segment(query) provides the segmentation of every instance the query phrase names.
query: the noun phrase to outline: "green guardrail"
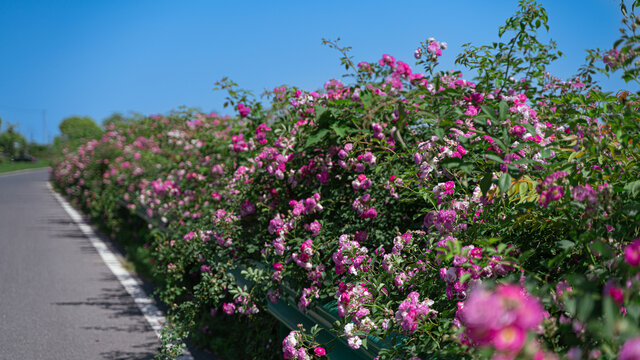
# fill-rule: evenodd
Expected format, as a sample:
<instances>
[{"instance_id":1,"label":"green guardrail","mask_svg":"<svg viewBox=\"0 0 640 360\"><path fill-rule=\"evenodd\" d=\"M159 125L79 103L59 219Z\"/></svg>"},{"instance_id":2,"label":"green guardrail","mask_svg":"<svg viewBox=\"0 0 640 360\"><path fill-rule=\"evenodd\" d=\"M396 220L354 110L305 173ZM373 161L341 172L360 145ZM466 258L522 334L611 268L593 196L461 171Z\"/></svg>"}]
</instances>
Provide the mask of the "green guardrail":
<instances>
[{"instance_id":1,"label":"green guardrail","mask_svg":"<svg viewBox=\"0 0 640 360\"><path fill-rule=\"evenodd\" d=\"M381 339L371 336L367 340L367 347L362 347L356 350L350 347L344 338L335 336L330 330L335 322L340 320L337 311L337 301L331 301L322 305L313 305L305 312L300 311L296 304L296 292L285 284L281 286L284 296L276 303L267 300L267 312L280 322L280 336L283 341L290 331L298 329L299 324L308 329L317 324L320 330L316 339L320 343L332 345L327 348L327 357L332 360L345 360L349 359L362 360L370 360L376 357L380 350L386 346ZM166 233L171 233L159 220L150 217L139 208L132 212L146 222ZM243 266L230 271L239 286L252 285L242 274ZM119 199L118 204L130 211L125 201Z\"/></svg>"}]
</instances>

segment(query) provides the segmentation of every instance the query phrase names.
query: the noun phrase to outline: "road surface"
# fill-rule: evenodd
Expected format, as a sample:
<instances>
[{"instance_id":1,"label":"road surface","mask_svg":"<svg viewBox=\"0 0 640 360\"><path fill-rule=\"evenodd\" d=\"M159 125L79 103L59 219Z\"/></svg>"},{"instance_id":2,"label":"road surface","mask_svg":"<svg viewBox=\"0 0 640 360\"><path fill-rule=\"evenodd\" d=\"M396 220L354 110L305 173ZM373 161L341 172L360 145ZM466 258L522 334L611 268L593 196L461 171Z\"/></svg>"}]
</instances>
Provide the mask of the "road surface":
<instances>
[{"instance_id":1,"label":"road surface","mask_svg":"<svg viewBox=\"0 0 640 360\"><path fill-rule=\"evenodd\" d=\"M47 188L48 169L0 176L0 359L152 359L160 343L156 335L132 299L105 264L94 248Z\"/></svg>"}]
</instances>

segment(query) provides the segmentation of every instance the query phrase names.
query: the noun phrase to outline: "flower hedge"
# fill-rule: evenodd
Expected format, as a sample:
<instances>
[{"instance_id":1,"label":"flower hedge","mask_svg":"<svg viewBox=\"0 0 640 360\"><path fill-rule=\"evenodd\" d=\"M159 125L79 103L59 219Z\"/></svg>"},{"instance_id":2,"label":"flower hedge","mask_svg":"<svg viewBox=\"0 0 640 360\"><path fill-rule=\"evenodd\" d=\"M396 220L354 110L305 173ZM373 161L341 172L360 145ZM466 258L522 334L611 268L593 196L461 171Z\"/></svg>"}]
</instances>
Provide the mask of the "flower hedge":
<instances>
[{"instance_id":1,"label":"flower hedge","mask_svg":"<svg viewBox=\"0 0 640 360\"><path fill-rule=\"evenodd\" d=\"M346 51L335 42L324 41L344 54L342 59L352 83L330 80L320 92L280 86L268 94L270 105L265 107L226 79L217 85L230 93L227 103L239 112L235 118L184 110L109 127L102 138L66 152L52 172L56 185L70 198L126 244L131 255L147 265L171 314L165 337L166 343L192 335L195 340L228 357L304 359L326 357L334 345L315 342L316 329L293 329L282 341L275 320L264 314L268 302L286 301L287 288L296 293L295 305L303 312L318 306L334 307L340 320L332 326L335 334L355 350L374 340L384 345L378 356L385 359L408 358L603 358L638 359L640 351L640 196L638 95L626 91L615 95L600 90L590 78L596 72L623 71L625 80L638 81L636 18L622 3L627 29L612 51L592 50L578 77L564 82L546 73L545 66L560 55L552 44L538 42L535 31L547 25L547 12L533 1L520 1L520 9L499 31L514 36L507 41L480 47L467 46L456 62L477 73L474 81L465 80L461 72L436 72L438 60L448 45L430 38L413 53L424 74L386 54L377 62L354 64ZM224 343L243 336L250 342L234 348ZM163 356L175 356L179 350L165 346ZM147 219L148 223L133 219L133 212Z\"/></svg>"}]
</instances>

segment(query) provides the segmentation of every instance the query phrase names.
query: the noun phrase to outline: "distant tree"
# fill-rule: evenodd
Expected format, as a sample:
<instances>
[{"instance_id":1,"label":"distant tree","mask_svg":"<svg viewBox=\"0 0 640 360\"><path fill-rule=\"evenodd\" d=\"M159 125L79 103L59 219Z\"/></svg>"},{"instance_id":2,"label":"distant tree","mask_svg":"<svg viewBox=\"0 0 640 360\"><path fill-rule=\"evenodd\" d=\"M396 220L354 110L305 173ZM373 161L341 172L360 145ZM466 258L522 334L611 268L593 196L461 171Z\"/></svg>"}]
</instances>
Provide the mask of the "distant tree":
<instances>
[{"instance_id":1,"label":"distant tree","mask_svg":"<svg viewBox=\"0 0 640 360\"><path fill-rule=\"evenodd\" d=\"M0 134L0 149L6 156L11 158L15 157L19 155L24 155L26 150L26 146L27 142L25 137L15 130L15 125L10 124L7 130L1 133Z\"/></svg>"},{"instance_id":2,"label":"distant tree","mask_svg":"<svg viewBox=\"0 0 640 360\"><path fill-rule=\"evenodd\" d=\"M74 141L81 139L96 138L102 134L102 130L93 119L87 116L72 116L66 118L60 123L59 127L63 140Z\"/></svg>"},{"instance_id":3,"label":"distant tree","mask_svg":"<svg viewBox=\"0 0 640 360\"><path fill-rule=\"evenodd\" d=\"M119 112L114 112L109 116L102 121L102 125L105 129L111 125L128 124L138 121L144 118L142 114L134 112L130 112L129 115L124 115Z\"/></svg>"},{"instance_id":4,"label":"distant tree","mask_svg":"<svg viewBox=\"0 0 640 360\"><path fill-rule=\"evenodd\" d=\"M46 144L39 144L35 142L31 142L27 144L26 145L26 153L33 156L40 158L47 157L50 155L50 145Z\"/></svg>"},{"instance_id":5,"label":"distant tree","mask_svg":"<svg viewBox=\"0 0 640 360\"><path fill-rule=\"evenodd\" d=\"M103 128L107 129L110 125L114 124L114 125L122 123L126 123L126 119L124 115L122 113L118 112L114 112L109 116L107 118L103 119L102 124Z\"/></svg>"}]
</instances>

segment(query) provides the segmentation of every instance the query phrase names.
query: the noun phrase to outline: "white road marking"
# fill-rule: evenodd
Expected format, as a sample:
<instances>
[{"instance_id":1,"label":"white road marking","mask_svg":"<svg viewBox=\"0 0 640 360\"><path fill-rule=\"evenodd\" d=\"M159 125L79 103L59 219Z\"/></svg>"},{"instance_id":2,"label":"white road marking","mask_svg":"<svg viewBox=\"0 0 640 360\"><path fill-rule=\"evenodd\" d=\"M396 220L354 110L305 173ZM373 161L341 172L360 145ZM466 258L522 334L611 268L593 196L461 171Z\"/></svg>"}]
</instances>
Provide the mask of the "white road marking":
<instances>
[{"instance_id":1,"label":"white road marking","mask_svg":"<svg viewBox=\"0 0 640 360\"><path fill-rule=\"evenodd\" d=\"M152 299L146 294L139 281L126 270L116 255L111 252L108 247L97 235L89 223L59 194L54 190L48 181L47 186L54 196L95 248L104 262L131 296L138 307L158 337L160 338L160 331L165 321L164 315L156 305ZM185 349L181 360L194 360L188 349Z\"/></svg>"}]
</instances>

